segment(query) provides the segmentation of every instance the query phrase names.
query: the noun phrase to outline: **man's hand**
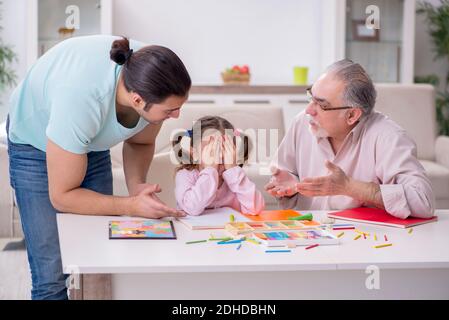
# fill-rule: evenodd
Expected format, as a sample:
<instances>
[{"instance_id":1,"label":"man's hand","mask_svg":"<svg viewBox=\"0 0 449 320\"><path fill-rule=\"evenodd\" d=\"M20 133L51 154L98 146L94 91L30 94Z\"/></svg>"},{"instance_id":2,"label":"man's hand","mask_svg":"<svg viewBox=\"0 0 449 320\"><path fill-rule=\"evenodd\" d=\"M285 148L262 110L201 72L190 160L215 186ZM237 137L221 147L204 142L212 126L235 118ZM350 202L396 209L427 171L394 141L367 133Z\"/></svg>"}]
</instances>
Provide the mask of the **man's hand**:
<instances>
[{"instance_id":1,"label":"man's hand","mask_svg":"<svg viewBox=\"0 0 449 320\"><path fill-rule=\"evenodd\" d=\"M341 168L327 160L325 164L331 173L327 176L312 178L304 178L301 182L296 184L296 191L303 195L308 197L321 196L344 195L348 195L350 188L350 179Z\"/></svg>"},{"instance_id":2,"label":"man's hand","mask_svg":"<svg viewBox=\"0 0 449 320\"><path fill-rule=\"evenodd\" d=\"M157 185L149 185L144 188L139 192L137 196L133 197L132 214L136 216L147 218L152 218L175 217L181 217L186 215L181 212L169 207L158 198L155 193L161 191L160 187L156 184Z\"/></svg>"},{"instance_id":3,"label":"man's hand","mask_svg":"<svg viewBox=\"0 0 449 320\"><path fill-rule=\"evenodd\" d=\"M136 196L142 191L148 187L152 187L154 189L154 193L159 193L162 191L159 185L160 184L153 184L143 183L139 183L141 184L136 184L130 191L130 196Z\"/></svg>"},{"instance_id":4,"label":"man's hand","mask_svg":"<svg viewBox=\"0 0 449 320\"><path fill-rule=\"evenodd\" d=\"M270 182L264 187L267 192L276 197L292 196L297 193L296 188L297 182L298 184L298 179L287 171L286 170L282 170L278 168L272 168L272 176Z\"/></svg>"}]
</instances>

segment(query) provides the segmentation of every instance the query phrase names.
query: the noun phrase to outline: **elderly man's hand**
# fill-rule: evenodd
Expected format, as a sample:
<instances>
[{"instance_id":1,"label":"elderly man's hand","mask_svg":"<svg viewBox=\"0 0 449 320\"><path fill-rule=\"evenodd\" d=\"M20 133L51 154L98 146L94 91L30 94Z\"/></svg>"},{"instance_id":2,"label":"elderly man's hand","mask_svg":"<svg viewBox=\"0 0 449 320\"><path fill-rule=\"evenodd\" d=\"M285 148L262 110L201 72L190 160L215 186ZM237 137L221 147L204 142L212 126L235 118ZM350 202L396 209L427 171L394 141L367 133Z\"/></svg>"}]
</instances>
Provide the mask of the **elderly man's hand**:
<instances>
[{"instance_id":1,"label":"elderly man's hand","mask_svg":"<svg viewBox=\"0 0 449 320\"><path fill-rule=\"evenodd\" d=\"M297 193L296 188L296 184L298 183L298 179L287 171L286 170L282 170L278 168L272 168L272 172L273 174L271 179L269 183L265 186L265 190L272 195L276 197L292 196Z\"/></svg>"},{"instance_id":2,"label":"elderly man's hand","mask_svg":"<svg viewBox=\"0 0 449 320\"><path fill-rule=\"evenodd\" d=\"M350 185L350 179L341 168L327 160L325 164L331 173L327 176L312 178L304 178L301 182L296 184L296 191L302 195L310 197L318 196L347 195Z\"/></svg>"}]
</instances>

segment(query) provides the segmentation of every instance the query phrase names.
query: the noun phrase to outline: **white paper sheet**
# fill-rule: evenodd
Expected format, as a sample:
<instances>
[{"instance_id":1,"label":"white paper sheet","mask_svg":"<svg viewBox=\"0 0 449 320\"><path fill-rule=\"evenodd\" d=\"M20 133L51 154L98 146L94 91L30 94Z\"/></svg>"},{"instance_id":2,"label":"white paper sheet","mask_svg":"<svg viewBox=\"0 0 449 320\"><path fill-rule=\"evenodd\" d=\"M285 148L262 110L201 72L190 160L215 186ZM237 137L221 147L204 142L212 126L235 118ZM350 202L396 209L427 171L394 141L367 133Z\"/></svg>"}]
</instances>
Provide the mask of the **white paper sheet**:
<instances>
[{"instance_id":1,"label":"white paper sheet","mask_svg":"<svg viewBox=\"0 0 449 320\"><path fill-rule=\"evenodd\" d=\"M205 212L198 216L188 216L181 218L177 218L182 222L191 229L219 229L223 228L226 223L230 222L230 214L234 215L235 221L242 221L246 222L250 220L239 212L231 208L227 207L222 207L224 208L210 209L206 210Z\"/></svg>"}]
</instances>

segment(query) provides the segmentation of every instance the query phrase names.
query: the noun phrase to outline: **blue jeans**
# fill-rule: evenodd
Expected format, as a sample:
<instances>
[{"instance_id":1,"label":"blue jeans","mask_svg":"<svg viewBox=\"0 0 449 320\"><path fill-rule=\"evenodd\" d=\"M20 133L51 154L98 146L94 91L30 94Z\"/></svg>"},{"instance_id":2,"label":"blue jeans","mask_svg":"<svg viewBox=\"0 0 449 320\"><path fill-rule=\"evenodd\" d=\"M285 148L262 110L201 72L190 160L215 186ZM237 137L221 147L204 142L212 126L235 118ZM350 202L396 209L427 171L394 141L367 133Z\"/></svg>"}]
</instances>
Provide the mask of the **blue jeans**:
<instances>
[{"instance_id":1,"label":"blue jeans","mask_svg":"<svg viewBox=\"0 0 449 320\"><path fill-rule=\"evenodd\" d=\"M32 287L31 296L33 300L49 299L54 300L67 298L66 280L67 276L63 274L56 218L57 212L50 202L48 188L48 181L46 161L46 153L39 150L30 145L13 143L8 139L8 148L10 172L10 185L14 188L24 234L32 280ZM91 152L87 154L88 160L87 172L81 187L95 191L103 194L112 195L112 176L110 154L108 150L99 152ZM7 124L7 131L9 134L9 118Z\"/></svg>"}]
</instances>

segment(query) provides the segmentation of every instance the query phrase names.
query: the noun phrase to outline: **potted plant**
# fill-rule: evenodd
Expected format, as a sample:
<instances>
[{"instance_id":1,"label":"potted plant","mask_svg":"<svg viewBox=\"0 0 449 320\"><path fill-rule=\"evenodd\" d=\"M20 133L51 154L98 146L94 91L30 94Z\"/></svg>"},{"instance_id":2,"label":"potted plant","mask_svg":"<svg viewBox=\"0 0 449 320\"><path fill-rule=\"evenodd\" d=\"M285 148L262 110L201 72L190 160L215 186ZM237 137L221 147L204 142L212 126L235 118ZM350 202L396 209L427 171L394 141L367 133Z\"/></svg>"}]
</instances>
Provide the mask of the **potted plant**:
<instances>
[{"instance_id":1,"label":"potted plant","mask_svg":"<svg viewBox=\"0 0 449 320\"><path fill-rule=\"evenodd\" d=\"M10 64L17 58L15 54L10 47L4 44L0 37L0 92L3 92L4 89L15 84L16 76L15 71L10 68Z\"/></svg>"},{"instance_id":2,"label":"potted plant","mask_svg":"<svg viewBox=\"0 0 449 320\"><path fill-rule=\"evenodd\" d=\"M6 88L15 84L16 76L15 72L10 67L11 63L16 60L16 56L12 49L8 46L3 43L1 35L2 28L0 24L0 97ZM0 119L0 139L0 143L4 143L6 140L6 127L5 122L1 123L2 119ZM2 19L2 1L0 1L0 23ZM0 99L0 107L2 103Z\"/></svg>"},{"instance_id":3,"label":"potted plant","mask_svg":"<svg viewBox=\"0 0 449 320\"><path fill-rule=\"evenodd\" d=\"M15 72L10 67L11 63L16 60L16 56L12 49L8 46L3 43L3 40L0 34L0 93L4 92L4 89L15 84L16 76ZM2 6L3 2L0 0L0 23L2 19ZM2 27L0 24L0 32L2 31Z\"/></svg>"},{"instance_id":4,"label":"potted plant","mask_svg":"<svg viewBox=\"0 0 449 320\"><path fill-rule=\"evenodd\" d=\"M417 11L418 14L423 14L429 25L429 33L433 42L433 50L435 54L434 59L447 59L449 62L449 0L440 0L440 5L435 6L427 2L423 2L419 3ZM437 92L436 106L437 120L439 127L440 134L445 135L449 135L449 92L448 88L449 80L449 70L448 70L444 84L444 90ZM424 77L416 77L414 82L429 83L436 86L441 82L436 75L431 75Z\"/></svg>"}]
</instances>

